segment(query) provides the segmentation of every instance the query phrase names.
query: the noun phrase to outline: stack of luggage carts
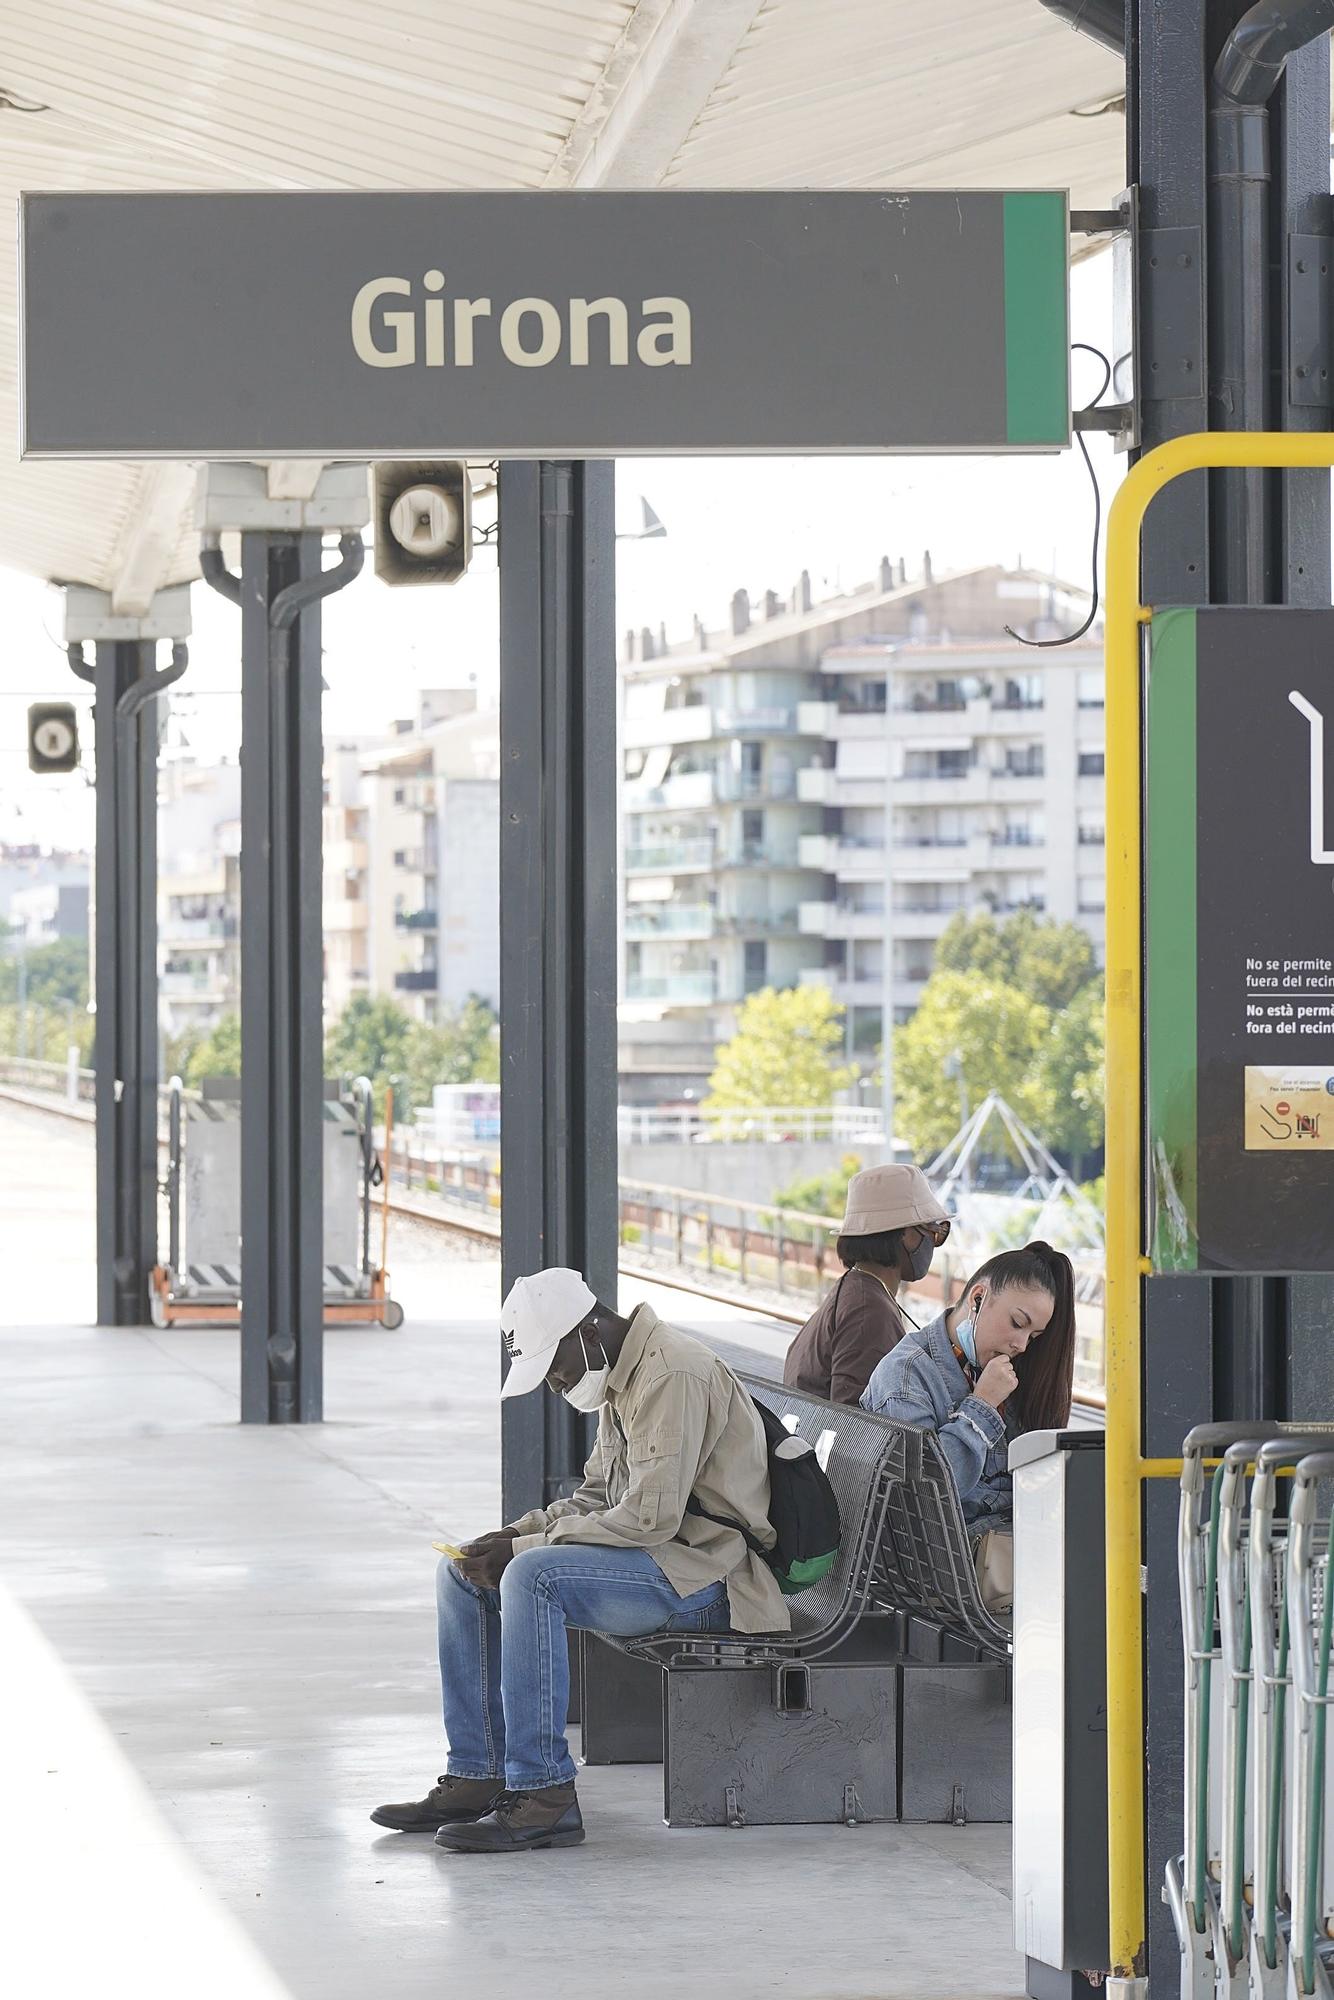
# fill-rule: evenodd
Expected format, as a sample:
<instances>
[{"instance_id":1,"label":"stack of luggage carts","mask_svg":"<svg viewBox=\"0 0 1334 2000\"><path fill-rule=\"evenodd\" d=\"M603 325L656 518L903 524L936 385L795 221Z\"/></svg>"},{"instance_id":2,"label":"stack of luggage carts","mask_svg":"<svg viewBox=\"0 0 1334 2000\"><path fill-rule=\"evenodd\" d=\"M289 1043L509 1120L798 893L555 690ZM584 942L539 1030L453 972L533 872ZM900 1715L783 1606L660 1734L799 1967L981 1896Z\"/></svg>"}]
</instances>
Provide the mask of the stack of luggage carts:
<instances>
[{"instance_id":1,"label":"stack of luggage carts","mask_svg":"<svg viewBox=\"0 0 1334 2000\"><path fill-rule=\"evenodd\" d=\"M1180 1941L1182 2000L1294 2000L1311 1994L1334 2000L1334 1788L1327 1784L1326 1732L1331 1702L1331 1623L1334 1589L1327 1589L1330 1503L1334 1488L1334 1426L1258 1423L1197 1426L1183 1445L1178 1549L1185 1683L1183 1850L1167 1867L1164 1891Z\"/></svg>"}]
</instances>

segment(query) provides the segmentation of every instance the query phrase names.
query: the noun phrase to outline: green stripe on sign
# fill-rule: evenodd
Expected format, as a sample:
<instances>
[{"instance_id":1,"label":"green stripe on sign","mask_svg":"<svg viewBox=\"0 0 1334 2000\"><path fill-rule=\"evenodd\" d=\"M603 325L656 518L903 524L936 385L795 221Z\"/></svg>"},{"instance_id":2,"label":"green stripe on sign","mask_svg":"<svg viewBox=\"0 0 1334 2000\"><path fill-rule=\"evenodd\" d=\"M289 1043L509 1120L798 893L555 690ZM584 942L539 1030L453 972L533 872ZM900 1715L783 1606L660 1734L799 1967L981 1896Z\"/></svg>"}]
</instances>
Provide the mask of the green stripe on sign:
<instances>
[{"instance_id":1,"label":"green stripe on sign","mask_svg":"<svg viewBox=\"0 0 1334 2000\"><path fill-rule=\"evenodd\" d=\"M1007 193L1003 198L1007 412L1008 444L1059 447L1069 444L1068 224L1065 197L1058 193Z\"/></svg>"},{"instance_id":2,"label":"green stripe on sign","mask_svg":"<svg viewBox=\"0 0 1334 2000\"><path fill-rule=\"evenodd\" d=\"M1151 1192L1150 1255L1156 1270L1189 1271L1198 1268L1197 1039L1197 865L1196 614L1189 609L1161 612L1152 619L1148 703L1146 1010L1148 1062L1148 1173Z\"/></svg>"}]
</instances>

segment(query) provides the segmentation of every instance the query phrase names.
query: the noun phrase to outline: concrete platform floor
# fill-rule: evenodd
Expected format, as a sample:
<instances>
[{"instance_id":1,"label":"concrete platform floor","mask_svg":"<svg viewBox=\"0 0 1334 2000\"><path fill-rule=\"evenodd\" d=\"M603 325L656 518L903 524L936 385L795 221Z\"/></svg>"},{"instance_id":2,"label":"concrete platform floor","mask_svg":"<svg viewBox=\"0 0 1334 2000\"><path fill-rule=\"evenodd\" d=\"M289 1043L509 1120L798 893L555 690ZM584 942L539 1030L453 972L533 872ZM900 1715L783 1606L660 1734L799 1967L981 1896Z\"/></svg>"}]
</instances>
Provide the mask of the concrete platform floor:
<instances>
[{"instance_id":1,"label":"concrete platform floor","mask_svg":"<svg viewBox=\"0 0 1334 2000\"><path fill-rule=\"evenodd\" d=\"M441 1262L404 1240L392 1261L410 1317L400 1333L344 1327L327 1337L327 1423L306 1429L242 1429L236 1422L236 1338L227 1332L96 1331L91 1316L91 1150L86 1133L0 1106L0 1244L8 1294L0 1340L0 1755L8 1797L0 1848L0 1988L21 1998L188 1994L249 2000L416 2000L416 1996L514 1994L585 2000L631 1987L642 2000L693 1992L745 2000L790 1993L806 2000L986 2000L1023 1993L1022 1963L1010 1946L1007 1830L891 1827L669 1831L660 1822L660 1772L649 1767L588 1770L580 1781L590 1839L581 1849L494 1862L448 1855L428 1842L377 1833L365 1816L374 1803L426 1787L442 1764L432 1622L433 1539L497 1525L496 1265ZM704 1330L779 1353L784 1335L751 1326L733 1308L704 1306Z\"/></svg>"}]
</instances>

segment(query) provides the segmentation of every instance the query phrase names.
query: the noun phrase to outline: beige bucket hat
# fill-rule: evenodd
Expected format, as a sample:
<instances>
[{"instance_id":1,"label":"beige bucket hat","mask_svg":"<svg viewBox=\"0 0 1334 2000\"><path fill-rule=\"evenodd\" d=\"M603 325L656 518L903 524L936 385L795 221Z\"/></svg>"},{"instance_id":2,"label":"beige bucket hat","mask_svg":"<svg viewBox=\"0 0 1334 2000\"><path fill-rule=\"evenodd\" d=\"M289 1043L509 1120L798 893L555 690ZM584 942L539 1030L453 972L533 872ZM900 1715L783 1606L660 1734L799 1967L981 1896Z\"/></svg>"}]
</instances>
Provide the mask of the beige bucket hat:
<instances>
[{"instance_id":1,"label":"beige bucket hat","mask_svg":"<svg viewBox=\"0 0 1334 2000\"><path fill-rule=\"evenodd\" d=\"M888 1163L859 1171L849 1182L845 1216L839 1233L848 1236L868 1235L914 1226L935 1230L942 1224L947 1234L951 1222L921 1170L913 1165Z\"/></svg>"}]
</instances>

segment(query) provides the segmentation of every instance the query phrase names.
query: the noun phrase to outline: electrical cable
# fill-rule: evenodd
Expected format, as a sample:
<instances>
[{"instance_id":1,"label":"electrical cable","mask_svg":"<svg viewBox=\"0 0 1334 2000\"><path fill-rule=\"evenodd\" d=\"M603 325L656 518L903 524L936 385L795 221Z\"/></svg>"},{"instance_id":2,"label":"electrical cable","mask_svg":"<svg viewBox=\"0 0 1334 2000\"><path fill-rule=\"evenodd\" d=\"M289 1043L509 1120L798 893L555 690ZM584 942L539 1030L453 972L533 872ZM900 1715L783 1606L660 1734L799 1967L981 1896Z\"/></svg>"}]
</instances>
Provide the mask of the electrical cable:
<instances>
[{"instance_id":1,"label":"electrical cable","mask_svg":"<svg viewBox=\"0 0 1334 2000\"><path fill-rule=\"evenodd\" d=\"M1052 639L1031 639L1006 624L1003 628L1006 634L1022 645L1037 649L1060 647L1075 643L1086 635L1093 626L1099 610L1098 555L1100 544L1102 510L1101 493L1083 432L1076 428L1075 439L1084 459L1094 493L1094 518L1091 567L1092 571L1091 605L1086 619L1075 631ZM1094 398L1074 413L1078 416L1097 408L1112 382L1113 364L1100 349L1082 341L1072 343L1071 352L1082 351L1095 355L1104 368L1104 378Z\"/></svg>"}]
</instances>

